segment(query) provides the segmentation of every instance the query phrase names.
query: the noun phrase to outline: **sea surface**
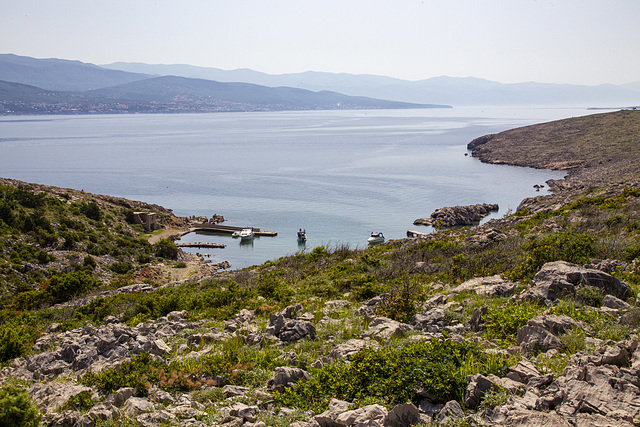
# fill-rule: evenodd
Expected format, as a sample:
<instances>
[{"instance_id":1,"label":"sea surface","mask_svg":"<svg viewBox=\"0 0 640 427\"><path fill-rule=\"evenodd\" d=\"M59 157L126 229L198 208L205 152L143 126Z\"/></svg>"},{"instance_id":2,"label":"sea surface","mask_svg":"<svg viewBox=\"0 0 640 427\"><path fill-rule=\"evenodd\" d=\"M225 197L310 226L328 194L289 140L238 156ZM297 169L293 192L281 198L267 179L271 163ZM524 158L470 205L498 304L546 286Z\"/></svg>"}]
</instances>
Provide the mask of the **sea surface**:
<instances>
[{"instance_id":1,"label":"sea surface","mask_svg":"<svg viewBox=\"0 0 640 427\"><path fill-rule=\"evenodd\" d=\"M183 242L203 241L227 244L226 248L189 250L209 255L212 262L229 261L234 270L310 249L317 246L363 248L371 231L382 231L388 240L404 238L408 229L430 232L430 227L413 226L414 219L428 216L439 207L483 203L498 203L501 210L490 217L502 216L515 209L523 198L543 194L532 186L565 176L562 172L484 164L467 154L466 143L479 136L531 124L596 113L585 108L458 108L439 109L147 115L39 116L0 117L0 173L2 177L128 198L158 204L173 210L179 216L223 214L228 225L251 226L278 233L277 237L259 237L245 245L227 235L192 234L182 237ZM295 234L300 227L307 230L307 245L299 245Z\"/></svg>"}]
</instances>

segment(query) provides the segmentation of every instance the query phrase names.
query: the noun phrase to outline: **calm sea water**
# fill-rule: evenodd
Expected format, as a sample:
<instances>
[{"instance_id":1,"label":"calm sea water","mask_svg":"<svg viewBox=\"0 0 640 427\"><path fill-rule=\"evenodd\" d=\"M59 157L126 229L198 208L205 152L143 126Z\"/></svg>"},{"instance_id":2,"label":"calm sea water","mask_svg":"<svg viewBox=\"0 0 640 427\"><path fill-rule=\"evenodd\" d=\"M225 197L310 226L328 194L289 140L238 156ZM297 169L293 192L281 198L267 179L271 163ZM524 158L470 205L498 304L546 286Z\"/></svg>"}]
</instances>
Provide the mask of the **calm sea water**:
<instances>
[{"instance_id":1,"label":"calm sea water","mask_svg":"<svg viewBox=\"0 0 640 427\"><path fill-rule=\"evenodd\" d=\"M370 231L383 231L388 239L404 238L408 229L432 230L411 224L439 207L480 203L499 203L500 210L494 217L515 209L523 198L539 194L532 185L563 177L563 173L506 166L486 165L466 154L466 144L475 137L525 125L594 113L585 109L516 109L449 109L244 113L174 115L30 116L0 118L0 176L161 204L181 216L222 214L229 225L252 226L279 233L277 237L259 237L246 246L226 235L186 235L182 241L208 241L228 244L225 249L197 250L211 255L212 262L229 261L233 268L241 268L322 245L333 247L346 244L353 248L364 247ZM296 230L306 227L308 239L305 247L297 245Z\"/></svg>"}]
</instances>

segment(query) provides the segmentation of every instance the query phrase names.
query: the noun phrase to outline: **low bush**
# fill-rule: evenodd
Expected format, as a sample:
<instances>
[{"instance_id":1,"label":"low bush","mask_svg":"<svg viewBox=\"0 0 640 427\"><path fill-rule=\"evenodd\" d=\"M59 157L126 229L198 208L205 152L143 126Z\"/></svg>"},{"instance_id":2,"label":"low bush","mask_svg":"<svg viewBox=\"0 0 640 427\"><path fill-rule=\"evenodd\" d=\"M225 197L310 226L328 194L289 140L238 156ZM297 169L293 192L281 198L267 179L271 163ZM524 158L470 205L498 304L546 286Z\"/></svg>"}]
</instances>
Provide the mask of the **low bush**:
<instances>
[{"instance_id":1,"label":"low bush","mask_svg":"<svg viewBox=\"0 0 640 427\"><path fill-rule=\"evenodd\" d=\"M0 390L0 425L10 427L36 427L40 425L41 415L37 408L30 400L26 391L19 387L10 385L5 385Z\"/></svg>"},{"instance_id":2,"label":"low bush","mask_svg":"<svg viewBox=\"0 0 640 427\"><path fill-rule=\"evenodd\" d=\"M325 409L332 397L360 404L371 401L383 402L389 407L409 401L418 403L419 398L416 393L420 390L432 396L434 401L444 402L461 399L466 388L465 376L467 371L465 364L474 362L474 370L487 374L500 372L486 372L484 363L487 356L471 343L465 342L458 343L444 339L435 338L429 341L406 345L400 348L388 348L378 351L369 348L364 349L352 356L349 364L331 364L311 371L312 380L300 383L294 387L286 389L284 393L276 393L276 399L285 406L320 412Z\"/></svg>"},{"instance_id":3,"label":"low bush","mask_svg":"<svg viewBox=\"0 0 640 427\"><path fill-rule=\"evenodd\" d=\"M99 282L91 275L83 271L76 271L76 272L57 274L54 275L41 286L41 291L54 303L58 303L67 301L73 297L80 295L89 290L98 286Z\"/></svg>"},{"instance_id":4,"label":"low bush","mask_svg":"<svg viewBox=\"0 0 640 427\"><path fill-rule=\"evenodd\" d=\"M36 340L41 334L33 324L33 319L29 319L14 313L6 312L5 314L13 318L0 325L0 363L2 363L26 354L32 347Z\"/></svg>"},{"instance_id":5,"label":"low bush","mask_svg":"<svg viewBox=\"0 0 640 427\"><path fill-rule=\"evenodd\" d=\"M422 295L419 283L405 279L394 285L390 293L377 308L377 314L404 323L408 323L418 310L418 304Z\"/></svg>"},{"instance_id":6,"label":"low bush","mask_svg":"<svg viewBox=\"0 0 640 427\"><path fill-rule=\"evenodd\" d=\"M167 259L176 259L177 257L179 248L177 246L174 242L168 239L162 239L152 245L153 251L155 256Z\"/></svg>"},{"instance_id":7,"label":"low bush","mask_svg":"<svg viewBox=\"0 0 640 427\"><path fill-rule=\"evenodd\" d=\"M490 339L501 339L511 342L515 342L517 332L521 327L525 326L528 321L542 312L546 308L534 303L528 302L509 304L504 307L490 311L486 317L486 336Z\"/></svg>"}]
</instances>

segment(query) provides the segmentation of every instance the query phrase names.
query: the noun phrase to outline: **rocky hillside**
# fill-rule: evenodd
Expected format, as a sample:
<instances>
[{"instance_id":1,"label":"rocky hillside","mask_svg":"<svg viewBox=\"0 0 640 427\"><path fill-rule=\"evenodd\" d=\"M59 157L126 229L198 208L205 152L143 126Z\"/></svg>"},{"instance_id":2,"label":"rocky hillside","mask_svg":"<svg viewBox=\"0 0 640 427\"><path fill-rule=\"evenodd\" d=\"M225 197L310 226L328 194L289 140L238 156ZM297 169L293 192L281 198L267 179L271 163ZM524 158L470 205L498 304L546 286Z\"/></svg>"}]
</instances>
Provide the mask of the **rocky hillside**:
<instances>
[{"instance_id":1,"label":"rocky hillside","mask_svg":"<svg viewBox=\"0 0 640 427\"><path fill-rule=\"evenodd\" d=\"M638 165L640 161L640 110L624 110L618 112L598 114L523 127L491 135L482 136L469 143L468 148L472 151L472 155L487 163L504 164L568 171L571 178L571 185L579 189L596 185L605 186L620 184L626 185L628 181L638 182Z\"/></svg>"},{"instance_id":2,"label":"rocky hillside","mask_svg":"<svg viewBox=\"0 0 640 427\"><path fill-rule=\"evenodd\" d=\"M27 194L44 191L46 203L32 208L13 186L3 187L3 203L11 205L16 218L46 218L56 239L38 240L39 233L23 228L26 220L1 224L4 260L6 294L0 320L1 395L20 403L14 405L24 425L81 426L159 425L194 426L355 426L502 425L632 426L640 421L640 376L639 323L640 190L629 166L613 179L608 163L622 165L636 157L638 132L630 132L626 140L617 120L639 117L633 111L575 119L547 126L550 140L542 156L546 165L570 160L581 165L566 181L554 183L555 194L524 200L517 212L474 228L449 229L360 250L343 247L323 247L240 271L198 274L186 280L135 280L143 269L167 263L144 244L112 245L128 249L116 263L130 262L128 272L104 274L78 264L69 278L43 261L54 245L66 243L57 209L68 209L66 216L97 235L75 239L71 251L90 251L114 241L113 229L129 230L136 239L146 234L126 221L127 208L84 193L66 196L33 185ZM580 137L551 156L554 138L572 126L602 135L600 150L615 153L602 167L583 151ZM494 155L514 143L499 133L480 146L491 147ZM23 241L37 249L34 260L22 261ZM628 149L622 153L607 147L609 134ZM26 264L46 270L39 277L20 272ZM185 221L165 213L164 223ZM103 216L95 218L94 202ZM18 251L22 263L10 255Z\"/></svg>"}]
</instances>

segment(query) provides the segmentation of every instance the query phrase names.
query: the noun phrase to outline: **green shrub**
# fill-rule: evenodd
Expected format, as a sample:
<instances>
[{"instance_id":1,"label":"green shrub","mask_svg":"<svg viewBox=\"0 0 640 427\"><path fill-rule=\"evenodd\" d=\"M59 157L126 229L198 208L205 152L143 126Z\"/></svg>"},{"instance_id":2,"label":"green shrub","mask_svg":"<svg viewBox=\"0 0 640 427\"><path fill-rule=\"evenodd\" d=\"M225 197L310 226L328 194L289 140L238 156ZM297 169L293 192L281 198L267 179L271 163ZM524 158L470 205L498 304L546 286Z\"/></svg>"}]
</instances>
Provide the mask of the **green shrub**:
<instances>
[{"instance_id":1,"label":"green shrub","mask_svg":"<svg viewBox=\"0 0 640 427\"><path fill-rule=\"evenodd\" d=\"M13 319L0 325L0 363L19 357L27 353L32 347L40 333L34 326L30 324L28 319L17 317L14 312Z\"/></svg>"},{"instance_id":2,"label":"green shrub","mask_svg":"<svg viewBox=\"0 0 640 427\"><path fill-rule=\"evenodd\" d=\"M344 289L352 289L352 295L357 301L368 300L384 292L384 286L378 283L375 274L359 274L357 275L353 275L340 280L341 288Z\"/></svg>"},{"instance_id":3,"label":"green shrub","mask_svg":"<svg viewBox=\"0 0 640 427\"><path fill-rule=\"evenodd\" d=\"M179 249L176 244L172 241L168 239L161 239L153 245L153 251L156 256L167 259L176 259L178 254Z\"/></svg>"},{"instance_id":4,"label":"green shrub","mask_svg":"<svg viewBox=\"0 0 640 427\"><path fill-rule=\"evenodd\" d=\"M90 275L83 271L77 271L75 272L59 274L54 275L42 285L42 290L54 303L58 303L66 301L89 290L98 286L97 280Z\"/></svg>"},{"instance_id":5,"label":"green shrub","mask_svg":"<svg viewBox=\"0 0 640 427\"><path fill-rule=\"evenodd\" d=\"M595 337L604 340L621 341L626 339L630 336L631 330L628 326L622 324L618 324L617 319L607 316L598 318L591 322L591 325L595 333Z\"/></svg>"},{"instance_id":6,"label":"green shrub","mask_svg":"<svg viewBox=\"0 0 640 427\"><path fill-rule=\"evenodd\" d=\"M91 270L95 270L97 264L95 260L92 256L88 255L84 258L83 262L83 266Z\"/></svg>"},{"instance_id":7,"label":"green shrub","mask_svg":"<svg viewBox=\"0 0 640 427\"><path fill-rule=\"evenodd\" d=\"M408 279L404 279L398 284L396 284L389 294L377 308L377 314L401 322L408 323L418 310L418 305L421 294L419 284Z\"/></svg>"},{"instance_id":8,"label":"green shrub","mask_svg":"<svg viewBox=\"0 0 640 427\"><path fill-rule=\"evenodd\" d=\"M41 415L36 407L29 398L27 393L21 388L16 386L6 385L0 388L0 425L10 427L36 427L40 425Z\"/></svg>"},{"instance_id":9,"label":"green shrub","mask_svg":"<svg viewBox=\"0 0 640 427\"><path fill-rule=\"evenodd\" d=\"M311 261L317 261L330 255L326 248L323 246L318 246L317 248L316 246L308 256Z\"/></svg>"},{"instance_id":10,"label":"green shrub","mask_svg":"<svg viewBox=\"0 0 640 427\"><path fill-rule=\"evenodd\" d=\"M575 233L571 231L567 231L559 233L548 235L532 242L524 247L523 251L525 258L518 268L511 272L512 279L523 280L530 280L545 263L561 260L577 264L584 264L590 261L595 253L595 237L588 234Z\"/></svg>"},{"instance_id":11,"label":"green shrub","mask_svg":"<svg viewBox=\"0 0 640 427\"><path fill-rule=\"evenodd\" d=\"M289 300L294 293L281 279L270 273L260 275L259 282L257 289L260 295L280 301L285 302Z\"/></svg>"},{"instance_id":12,"label":"green shrub","mask_svg":"<svg viewBox=\"0 0 640 427\"><path fill-rule=\"evenodd\" d=\"M488 339L502 339L514 343L517 332L521 327L525 326L528 321L542 312L546 308L532 302L523 302L519 303L509 304L502 308L490 311L486 316L486 334Z\"/></svg>"},{"instance_id":13,"label":"green shrub","mask_svg":"<svg viewBox=\"0 0 640 427\"><path fill-rule=\"evenodd\" d=\"M132 264L128 262L116 262L109 266L110 270L117 274L126 274L132 270L133 268Z\"/></svg>"},{"instance_id":14,"label":"green shrub","mask_svg":"<svg viewBox=\"0 0 640 427\"><path fill-rule=\"evenodd\" d=\"M474 371L487 373L483 364L487 356L471 343L465 342L457 343L452 341L435 338L430 341L425 341L396 348L388 348L378 351L369 348L364 349L352 356L350 364L333 364L311 371L312 380L300 383L280 394L276 393L276 398L281 404L302 409L311 409L317 412L325 409L333 397L358 404L374 400L390 406L409 401L416 403L419 399L416 392L420 390L433 396L433 400L444 402L461 398L466 388L465 376L467 363L475 363Z\"/></svg>"},{"instance_id":15,"label":"green shrub","mask_svg":"<svg viewBox=\"0 0 640 427\"><path fill-rule=\"evenodd\" d=\"M88 218L97 221L101 220L102 214L99 207L94 201L87 203L82 203L80 206L80 212Z\"/></svg>"},{"instance_id":16,"label":"green shrub","mask_svg":"<svg viewBox=\"0 0 640 427\"><path fill-rule=\"evenodd\" d=\"M480 405L480 409L491 407L492 408L506 404L510 396L505 390L492 390L487 391L483 397Z\"/></svg>"},{"instance_id":17,"label":"green shrub","mask_svg":"<svg viewBox=\"0 0 640 427\"><path fill-rule=\"evenodd\" d=\"M68 410L79 411L84 412L92 408L94 404L92 400L90 391L83 391L69 398L65 404L61 407L59 411L62 412Z\"/></svg>"},{"instance_id":18,"label":"green shrub","mask_svg":"<svg viewBox=\"0 0 640 427\"><path fill-rule=\"evenodd\" d=\"M129 361L124 362L116 368L109 369L95 373L88 372L81 378L81 382L89 386L94 386L105 393L112 393L117 390L124 387L130 387L135 389L136 396L146 396L152 383L159 383L157 369L165 365L151 359L148 353L143 353L136 356Z\"/></svg>"}]
</instances>

